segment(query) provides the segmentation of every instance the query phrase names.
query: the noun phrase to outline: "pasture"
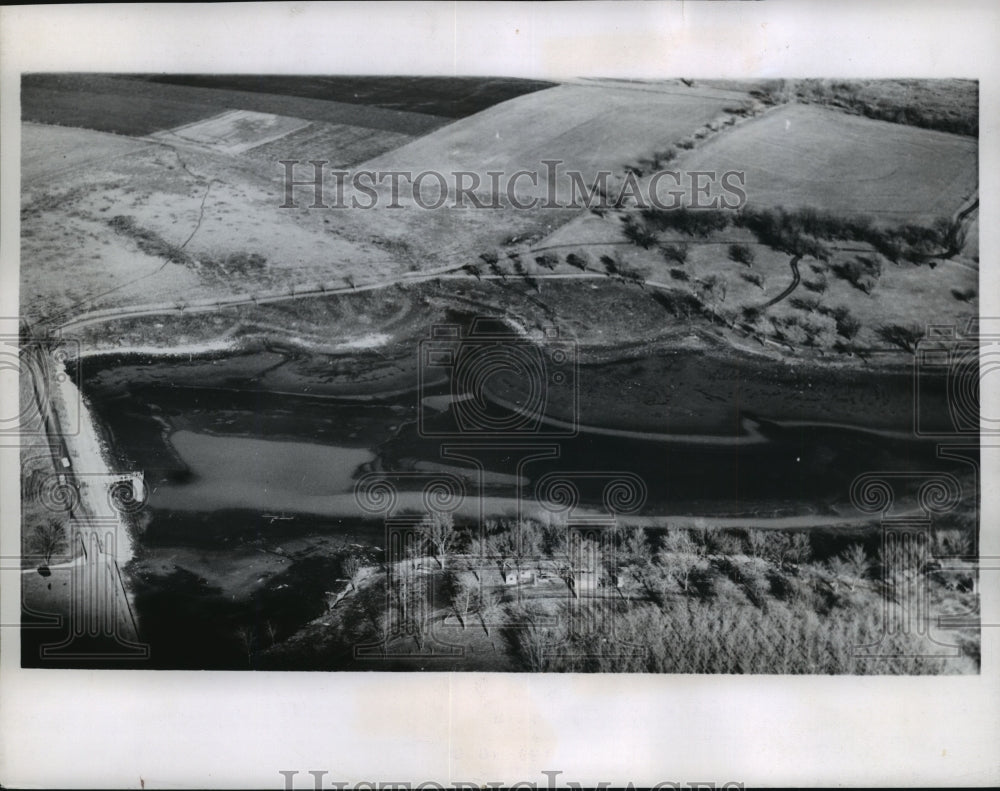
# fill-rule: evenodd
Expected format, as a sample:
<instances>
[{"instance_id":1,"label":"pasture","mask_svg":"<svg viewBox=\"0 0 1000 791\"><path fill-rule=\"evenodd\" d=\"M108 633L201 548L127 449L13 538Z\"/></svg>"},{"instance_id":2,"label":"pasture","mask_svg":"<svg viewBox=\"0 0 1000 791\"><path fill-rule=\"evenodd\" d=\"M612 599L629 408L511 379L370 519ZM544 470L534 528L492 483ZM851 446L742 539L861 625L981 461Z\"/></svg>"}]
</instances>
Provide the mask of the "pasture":
<instances>
[{"instance_id":1,"label":"pasture","mask_svg":"<svg viewBox=\"0 0 1000 791\"><path fill-rule=\"evenodd\" d=\"M745 170L748 201L752 206L816 207L839 214L868 215L889 221L930 222L941 216L950 217L978 188L978 146L972 138L849 115L820 107L794 104L778 108L713 139L679 158L677 169L717 171Z\"/></svg>"},{"instance_id":2,"label":"pasture","mask_svg":"<svg viewBox=\"0 0 1000 791\"><path fill-rule=\"evenodd\" d=\"M86 165L96 164L104 160L122 157L148 147L147 143L126 138L121 136L93 131L31 123L25 123L22 127L21 176L23 185L39 180L50 179Z\"/></svg>"},{"instance_id":3,"label":"pasture","mask_svg":"<svg viewBox=\"0 0 1000 791\"><path fill-rule=\"evenodd\" d=\"M22 136L25 161L42 163L53 139L66 151L86 152L78 168L66 167L54 178L39 176L23 185L21 221L21 305L27 316L130 305L168 304L202 298L248 295L261 291L311 287L353 275L360 280L406 270L398 258L366 240L352 241L344 238L326 218L314 212L303 217L279 209L281 190L257 173L259 163L207 150L146 144L82 129L30 130ZM96 149L102 156L90 159Z\"/></svg>"},{"instance_id":4,"label":"pasture","mask_svg":"<svg viewBox=\"0 0 1000 791\"><path fill-rule=\"evenodd\" d=\"M569 84L528 94L456 122L365 164L372 169L424 169L473 171L480 174L484 185L488 185L487 170L504 171L509 175L521 169L539 172L538 187L530 187L526 178L518 182L518 195L545 196L546 192L544 160L561 160L561 171L576 170L583 174L585 185L590 185L599 171L620 171L629 163L674 144L721 115L725 107L734 103L726 94L706 95L638 89L622 86ZM557 184L559 200L569 200L568 180L560 179Z\"/></svg>"}]
</instances>

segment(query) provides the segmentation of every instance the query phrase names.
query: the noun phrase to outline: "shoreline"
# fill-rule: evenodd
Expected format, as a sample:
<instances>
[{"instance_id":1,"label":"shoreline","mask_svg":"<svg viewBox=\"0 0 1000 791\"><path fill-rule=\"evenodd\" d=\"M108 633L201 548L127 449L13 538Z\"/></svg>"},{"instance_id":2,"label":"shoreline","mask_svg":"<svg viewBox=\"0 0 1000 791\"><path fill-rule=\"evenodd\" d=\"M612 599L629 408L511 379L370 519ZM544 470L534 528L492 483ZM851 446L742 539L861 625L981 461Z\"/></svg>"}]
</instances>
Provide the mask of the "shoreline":
<instances>
[{"instance_id":1,"label":"shoreline","mask_svg":"<svg viewBox=\"0 0 1000 791\"><path fill-rule=\"evenodd\" d=\"M73 465L72 470L80 491L81 505L94 517L103 518L108 511L107 505L86 479L87 476L109 479L121 474L114 469L113 455L91 412L89 404L62 364L57 374L60 399L54 407L65 411L65 404L75 399L79 406L79 425L77 434L67 436L66 446ZM130 524L118 510L111 509L116 522L114 558L122 567L135 556Z\"/></svg>"}]
</instances>

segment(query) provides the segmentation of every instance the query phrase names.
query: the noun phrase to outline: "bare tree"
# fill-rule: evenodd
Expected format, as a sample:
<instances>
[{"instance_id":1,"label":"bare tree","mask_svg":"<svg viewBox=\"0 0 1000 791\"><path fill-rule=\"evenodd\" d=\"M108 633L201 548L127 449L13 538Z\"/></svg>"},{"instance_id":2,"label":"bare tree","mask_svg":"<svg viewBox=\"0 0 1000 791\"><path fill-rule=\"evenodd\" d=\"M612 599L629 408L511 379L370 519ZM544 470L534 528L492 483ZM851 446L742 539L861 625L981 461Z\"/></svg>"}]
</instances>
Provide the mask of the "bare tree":
<instances>
[{"instance_id":1,"label":"bare tree","mask_svg":"<svg viewBox=\"0 0 1000 791\"><path fill-rule=\"evenodd\" d=\"M271 620L267 620L265 624L269 642L270 645L275 645L278 641L278 630L275 624Z\"/></svg>"},{"instance_id":2,"label":"bare tree","mask_svg":"<svg viewBox=\"0 0 1000 791\"><path fill-rule=\"evenodd\" d=\"M827 561L827 565L831 573L836 577L838 582L846 584L850 590L854 591L858 581L868 576L872 564L861 544L853 544L838 556Z\"/></svg>"},{"instance_id":3,"label":"bare tree","mask_svg":"<svg viewBox=\"0 0 1000 791\"><path fill-rule=\"evenodd\" d=\"M515 566L519 574L524 564L531 561L541 559L541 536L538 524L530 519L517 523L513 554Z\"/></svg>"},{"instance_id":4,"label":"bare tree","mask_svg":"<svg viewBox=\"0 0 1000 791\"><path fill-rule=\"evenodd\" d=\"M456 576L453 582L451 597L455 612L465 630L469 613L477 611L479 604L479 586L470 584L467 580L460 576Z\"/></svg>"},{"instance_id":5,"label":"bare tree","mask_svg":"<svg viewBox=\"0 0 1000 791\"><path fill-rule=\"evenodd\" d=\"M840 557L844 561L846 569L854 578L863 578L869 575L872 564L866 553L862 544L852 544L849 548L842 553Z\"/></svg>"},{"instance_id":6,"label":"bare tree","mask_svg":"<svg viewBox=\"0 0 1000 791\"><path fill-rule=\"evenodd\" d=\"M520 617L528 622L524 627L518 630L518 647L528 670L535 672L543 672L550 668L553 658L554 649L558 642L558 636L553 628L540 625L529 613L525 612Z\"/></svg>"},{"instance_id":7,"label":"bare tree","mask_svg":"<svg viewBox=\"0 0 1000 791\"><path fill-rule=\"evenodd\" d=\"M483 590L479 604L478 613L486 635L490 637L490 626L502 609L504 598L504 594L503 589L491 588L487 590Z\"/></svg>"},{"instance_id":8,"label":"bare tree","mask_svg":"<svg viewBox=\"0 0 1000 791\"><path fill-rule=\"evenodd\" d=\"M425 540L438 562L440 567L444 568L448 553L452 550L458 538L458 533L455 528L453 518L450 513L435 512L425 516L421 523L421 531Z\"/></svg>"},{"instance_id":9,"label":"bare tree","mask_svg":"<svg viewBox=\"0 0 1000 791\"><path fill-rule=\"evenodd\" d=\"M700 559L692 554L682 553L660 552L657 557L658 564L662 567L667 577L672 580L685 593L689 592L695 571L700 567Z\"/></svg>"},{"instance_id":10,"label":"bare tree","mask_svg":"<svg viewBox=\"0 0 1000 791\"><path fill-rule=\"evenodd\" d=\"M799 532L792 535L789 545L784 554L783 559L794 564L806 563L812 558L812 546L808 535L803 532Z\"/></svg>"},{"instance_id":11,"label":"bare tree","mask_svg":"<svg viewBox=\"0 0 1000 791\"><path fill-rule=\"evenodd\" d=\"M718 317L718 306L725 301L727 294L727 285L726 280L717 275L710 275L702 280L699 284L699 290L702 298L709 306L714 317Z\"/></svg>"},{"instance_id":12,"label":"bare tree","mask_svg":"<svg viewBox=\"0 0 1000 791\"><path fill-rule=\"evenodd\" d=\"M253 661L253 656L256 639L254 631L251 626L242 625L236 629L236 634L245 650L247 659L248 666L252 667Z\"/></svg>"},{"instance_id":13,"label":"bare tree","mask_svg":"<svg viewBox=\"0 0 1000 791\"><path fill-rule=\"evenodd\" d=\"M359 558L355 555L348 555L343 561L341 566L342 572L349 583L352 591L356 591L358 578L363 567Z\"/></svg>"},{"instance_id":14,"label":"bare tree","mask_svg":"<svg viewBox=\"0 0 1000 791\"><path fill-rule=\"evenodd\" d=\"M515 550L515 546L516 542L513 531L505 527L498 532L491 534L487 539L487 549L489 553L495 557L498 563L501 574L503 574L508 563L512 561Z\"/></svg>"},{"instance_id":15,"label":"bare tree","mask_svg":"<svg viewBox=\"0 0 1000 791\"><path fill-rule=\"evenodd\" d=\"M645 531L641 528L636 528L625 532L623 537L621 548L623 558L639 566L646 566L650 561L651 557L650 546Z\"/></svg>"},{"instance_id":16,"label":"bare tree","mask_svg":"<svg viewBox=\"0 0 1000 791\"><path fill-rule=\"evenodd\" d=\"M757 529L751 529L747 531L748 543L751 555L756 558L762 558L766 556L768 543L765 531Z\"/></svg>"},{"instance_id":17,"label":"bare tree","mask_svg":"<svg viewBox=\"0 0 1000 791\"><path fill-rule=\"evenodd\" d=\"M30 539L31 550L42 556L43 560L43 565L48 566L54 555L65 548L67 543L65 526L60 520L51 519L42 524L38 524L33 528Z\"/></svg>"}]
</instances>

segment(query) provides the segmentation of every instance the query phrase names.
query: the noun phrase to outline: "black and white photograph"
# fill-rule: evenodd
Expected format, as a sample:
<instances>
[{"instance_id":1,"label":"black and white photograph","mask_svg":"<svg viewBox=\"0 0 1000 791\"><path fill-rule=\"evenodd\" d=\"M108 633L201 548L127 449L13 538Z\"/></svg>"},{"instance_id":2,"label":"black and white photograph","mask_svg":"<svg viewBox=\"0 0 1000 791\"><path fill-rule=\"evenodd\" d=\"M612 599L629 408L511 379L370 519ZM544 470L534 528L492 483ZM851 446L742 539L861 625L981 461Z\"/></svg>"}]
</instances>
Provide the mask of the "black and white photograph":
<instances>
[{"instance_id":1,"label":"black and white photograph","mask_svg":"<svg viewBox=\"0 0 1000 791\"><path fill-rule=\"evenodd\" d=\"M985 546L983 454L997 425L980 392L1000 341L1000 320L989 314L980 256L981 115L985 75L960 71L844 73L837 63L794 71L626 67L441 72L432 68L269 66L250 67L26 68L6 77L19 99L5 123L19 128L17 219L16 313L1 319L2 367L17 392L0 417L0 443L18 471L19 505L5 504L5 579L19 585L15 665L35 673L229 671L263 684L285 677L420 679L420 673L671 677L982 677L985 586L997 583ZM309 787L317 765L274 769L273 787Z\"/></svg>"}]
</instances>

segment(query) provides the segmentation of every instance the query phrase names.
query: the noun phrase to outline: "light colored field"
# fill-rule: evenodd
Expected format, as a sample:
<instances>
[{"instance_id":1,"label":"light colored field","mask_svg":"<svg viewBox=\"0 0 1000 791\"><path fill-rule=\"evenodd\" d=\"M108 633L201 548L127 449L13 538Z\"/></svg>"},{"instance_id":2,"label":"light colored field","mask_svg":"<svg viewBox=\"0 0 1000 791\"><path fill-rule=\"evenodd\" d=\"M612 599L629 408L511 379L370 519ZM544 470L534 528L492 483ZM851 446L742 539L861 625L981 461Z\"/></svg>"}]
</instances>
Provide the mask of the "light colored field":
<instances>
[{"instance_id":1,"label":"light colored field","mask_svg":"<svg viewBox=\"0 0 1000 791\"><path fill-rule=\"evenodd\" d=\"M899 221L919 222L953 214L978 188L976 139L864 118L819 107L793 104L784 106L711 140L678 159L678 169L723 171L738 170L746 171L746 189L750 205L796 207L811 206L835 213L866 214Z\"/></svg>"},{"instance_id":2,"label":"light colored field","mask_svg":"<svg viewBox=\"0 0 1000 791\"><path fill-rule=\"evenodd\" d=\"M524 95L448 125L358 166L355 170L424 172L433 170L443 174L451 187L455 170L477 173L483 186L475 192L490 199L490 181L486 171L503 171L508 178L521 169L538 173L538 186L532 187L527 176L516 182L519 200L547 195L546 172L541 160L561 160L559 171L579 170L587 187L601 170L621 172L625 165L672 145L721 115L724 107L739 103L726 91L706 95L617 87L569 84ZM389 208L389 183L382 184L380 206L372 210L331 212L331 222L338 221L345 233L361 237L377 234L388 246L404 246L421 269L427 263L466 263L515 239L542 238L579 214L575 209L518 210L510 207L485 209L457 208L448 203L441 209L428 210L415 207L408 182L402 181L401 208ZM563 175L556 182L556 200L569 202L569 180ZM312 201L311 187L297 191L300 206ZM355 197L366 203L368 198L348 187L344 192L348 203ZM429 179L423 183L432 198L437 195L437 181Z\"/></svg>"},{"instance_id":3,"label":"light colored field","mask_svg":"<svg viewBox=\"0 0 1000 791\"><path fill-rule=\"evenodd\" d=\"M588 185L599 170L619 171L626 165L676 143L722 113L734 101L721 92L717 95L689 95L678 92L641 91L619 86L567 84L521 96L449 125L368 163L366 167L384 169L434 169L443 172L458 170L478 172L487 184L486 170L501 170L511 174L523 168L538 171L544 179L543 160L562 160L561 169L581 171ZM526 179L518 182L524 195L544 195L544 181L536 190L529 187ZM566 182L558 184L560 191L566 190Z\"/></svg>"},{"instance_id":4,"label":"light colored field","mask_svg":"<svg viewBox=\"0 0 1000 791\"><path fill-rule=\"evenodd\" d=\"M238 154L260 145L276 140L286 135L304 128L310 124L306 120L244 110L232 110L204 120L156 133L149 137L168 143L181 142L228 154Z\"/></svg>"},{"instance_id":5,"label":"light colored field","mask_svg":"<svg viewBox=\"0 0 1000 791\"><path fill-rule=\"evenodd\" d=\"M407 266L365 240L354 242L337 233L328 215L314 212L303 215L279 209L283 192L257 172L258 166L246 160L212 152L136 143L127 139L80 129L42 129L31 128L24 136L25 159L38 162L49 154L52 139L68 150L87 151L79 160L80 166L61 172L57 179L37 178L22 189L21 304L28 317L64 310L74 314L99 308L251 294L262 289L300 288L352 275L359 279L405 271ZM166 257L142 251L133 237L116 231L108 223L115 217L132 217L137 228L159 237L167 247L182 248L189 263L168 263ZM243 276L226 267L227 258L233 254L262 256L267 262L253 278ZM95 144L102 156L92 157Z\"/></svg>"},{"instance_id":6,"label":"light colored field","mask_svg":"<svg viewBox=\"0 0 1000 791\"><path fill-rule=\"evenodd\" d=\"M21 176L23 184L29 184L41 180L50 179L88 164L95 164L107 159L124 156L148 147L147 143L123 136L94 131L32 123L23 123L22 128Z\"/></svg>"}]
</instances>

